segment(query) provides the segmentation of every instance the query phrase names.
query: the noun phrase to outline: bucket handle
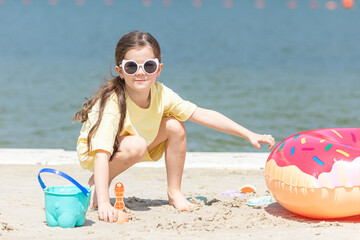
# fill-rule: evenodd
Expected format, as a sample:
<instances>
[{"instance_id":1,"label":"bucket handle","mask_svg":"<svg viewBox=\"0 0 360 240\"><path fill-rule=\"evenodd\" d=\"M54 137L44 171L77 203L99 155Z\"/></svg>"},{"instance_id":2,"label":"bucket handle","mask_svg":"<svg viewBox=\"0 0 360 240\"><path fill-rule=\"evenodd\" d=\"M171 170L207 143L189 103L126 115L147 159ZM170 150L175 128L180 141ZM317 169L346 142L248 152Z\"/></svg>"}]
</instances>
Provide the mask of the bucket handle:
<instances>
[{"instance_id":1,"label":"bucket handle","mask_svg":"<svg viewBox=\"0 0 360 240\"><path fill-rule=\"evenodd\" d=\"M38 176L38 180L42 188L45 189L46 187L40 176L40 174L44 172L53 173L63 177L70 181L72 183L79 188L82 192L83 193L88 197L89 191L80 184L78 182L68 175L58 170L57 170L50 168L44 168L40 170Z\"/></svg>"}]
</instances>

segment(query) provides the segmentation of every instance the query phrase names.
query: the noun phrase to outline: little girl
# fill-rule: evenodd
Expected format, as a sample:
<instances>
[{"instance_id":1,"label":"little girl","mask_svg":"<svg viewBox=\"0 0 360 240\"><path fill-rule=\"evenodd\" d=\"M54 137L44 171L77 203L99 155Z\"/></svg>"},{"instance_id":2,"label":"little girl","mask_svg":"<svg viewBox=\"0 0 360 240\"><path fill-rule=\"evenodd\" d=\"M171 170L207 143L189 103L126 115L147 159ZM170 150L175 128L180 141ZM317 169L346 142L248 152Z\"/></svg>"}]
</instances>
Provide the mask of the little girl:
<instances>
[{"instance_id":1,"label":"little girl","mask_svg":"<svg viewBox=\"0 0 360 240\"><path fill-rule=\"evenodd\" d=\"M217 130L247 139L255 148L260 149L260 142L268 144L271 150L275 143L274 138L270 135L262 135L249 131L218 112L198 107L194 104L184 100L166 86L156 81L162 71L161 54L160 47L156 39L149 33L134 31L123 36L116 45L115 56L117 77L103 85L97 92L94 98L87 101L74 117L73 121L79 120L83 124L77 144L77 151L81 166L94 172L89 181L89 185L93 189L90 203L90 207L94 208L98 207L99 220L113 222L117 220L118 212L110 203L109 190L109 185L114 178L136 163L143 161L156 161L160 159L165 151L165 160L167 176L167 192L170 204L180 211L189 209L192 205L184 196L181 191L181 183L187 146L186 131L182 121L189 120L213 128Z\"/></svg>"}]
</instances>

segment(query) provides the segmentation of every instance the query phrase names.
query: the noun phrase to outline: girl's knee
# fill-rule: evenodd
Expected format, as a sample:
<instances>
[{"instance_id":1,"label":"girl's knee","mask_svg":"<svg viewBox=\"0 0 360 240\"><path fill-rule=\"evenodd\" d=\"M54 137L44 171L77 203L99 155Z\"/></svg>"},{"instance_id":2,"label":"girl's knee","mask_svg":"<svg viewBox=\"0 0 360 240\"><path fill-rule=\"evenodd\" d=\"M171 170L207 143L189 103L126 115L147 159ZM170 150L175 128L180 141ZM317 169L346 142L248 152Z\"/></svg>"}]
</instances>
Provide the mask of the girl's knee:
<instances>
[{"instance_id":1,"label":"girl's knee","mask_svg":"<svg viewBox=\"0 0 360 240\"><path fill-rule=\"evenodd\" d=\"M179 136L186 136L186 132L184 123L172 117L171 117L167 119L166 126L167 132L171 134L175 134Z\"/></svg>"},{"instance_id":2,"label":"girl's knee","mask_svg":"<svg viewBox=\"0 0 360 240\"><path fill-rule=\"evenodd\" d=\"M121 151L116 154L124 154L126 159L133 160L137 161L142 159L145 155L147 150L147 144L145 140L142 137L138 136L127 136L121 141L119 151Z\"/></svg>"}]
</instances>

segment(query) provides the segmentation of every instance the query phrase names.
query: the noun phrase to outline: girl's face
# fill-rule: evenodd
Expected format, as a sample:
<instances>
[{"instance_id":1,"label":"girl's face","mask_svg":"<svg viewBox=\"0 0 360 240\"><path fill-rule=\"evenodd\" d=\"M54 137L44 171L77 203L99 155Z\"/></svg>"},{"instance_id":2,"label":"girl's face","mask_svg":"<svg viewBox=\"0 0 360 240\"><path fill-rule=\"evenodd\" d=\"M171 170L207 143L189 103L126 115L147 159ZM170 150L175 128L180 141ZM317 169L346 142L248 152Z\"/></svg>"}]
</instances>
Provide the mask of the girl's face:
<instances>
[{"instance_id":1,"label":"girl's face","mask_svg":"<svg viewBox=\"0 0 360 240\"><path fill-rule=\"evenodd\" d=\"M149 93L151 87L155 82L160 75L163 65L161 62L157 70L154 74L149 74L145 72L142 65L134 75L130 75L126 74L122 68L118 66L115 67L116 71L118 72L119 76L125 80L125 84L128 92L135 93ZM155 59L156 57L153 52L152 48L149 46L142 47L131 49L125 54L124 60L132 60L139 64L143 64L146 60L151 59Z\"/></svg>"}]
</instances>

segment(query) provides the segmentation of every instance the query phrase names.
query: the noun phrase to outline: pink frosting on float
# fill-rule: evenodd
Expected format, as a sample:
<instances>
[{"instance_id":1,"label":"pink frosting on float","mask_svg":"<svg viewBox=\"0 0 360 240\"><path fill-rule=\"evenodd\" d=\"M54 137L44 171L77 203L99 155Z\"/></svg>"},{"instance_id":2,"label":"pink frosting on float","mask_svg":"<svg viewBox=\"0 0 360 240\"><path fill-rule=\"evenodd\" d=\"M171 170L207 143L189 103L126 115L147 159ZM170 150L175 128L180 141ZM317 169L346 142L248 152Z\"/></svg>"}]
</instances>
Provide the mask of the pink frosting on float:
<instances>
[{"instance_id":1,"label":"pink frosting on float","mask_svg":"<svg viewBox=\"0 0 360 240\"><path fill-rule=\"evenodd\" d=\"M339 171L337 167L333 169L334 166L341 166L342 171L346 171L342 175L346 176L355 175L349 179L358 179L360 160L354 161L356 158L360 157L360 128L334 128L332 129L321 129L302 132L291 136L279 143L269 156L268 161L274 159L278 167L294 166L298 167L301 171L318 179L321 174L325 173L329 173L326 181L332 181L334 186L344 186L342 181L338 180L339 174L331 174ZM335 164L337 162L343 162L347 165ZM323 185L320 181L319 185Z\"/></svg>"}]
</instances>

